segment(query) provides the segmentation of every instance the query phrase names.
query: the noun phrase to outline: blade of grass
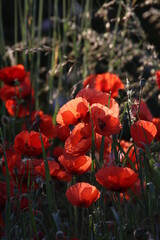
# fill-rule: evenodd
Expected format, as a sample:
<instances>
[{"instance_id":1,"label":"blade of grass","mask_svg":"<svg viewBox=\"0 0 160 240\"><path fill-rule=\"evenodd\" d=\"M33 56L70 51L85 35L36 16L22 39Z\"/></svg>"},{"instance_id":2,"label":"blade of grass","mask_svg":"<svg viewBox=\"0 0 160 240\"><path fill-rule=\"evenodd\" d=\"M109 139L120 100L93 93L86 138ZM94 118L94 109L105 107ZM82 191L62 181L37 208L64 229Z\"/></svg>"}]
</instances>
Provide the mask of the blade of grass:
<instances>
[{"instance_id":1,"label":"blade of grass","mask_svg":"<svg viewBox=\"0 0 160 240\"><path fill-rule=\"evenodd\" d=\"M111 210L114 216L119 228L119 234L118 232L119 238L121 240L123 240L123 235L122 231L123 233L122 227L122 223L117 211L116 211L115 207L111 207Z\"/></svg>"},{"instance_id":2,"label":"blade of grass","mask_svg":"<svg viewBox=\"0 0 160 240\"><path fill-rule=\"evenodd\" d=\"M36 236L36 240L40 240L39 239L37 232L37 229L34 217L32 208L30 202L29 204L29 208L31 223L31 225L33 229L33 232Z\"/></svg>"},{"instance_id":3,"label":"blade of grass","mask_svg":"<svg viewBox=\"0 0 160 240\"><path fill-rule=\"evenodd\" d=\"M56 212L56 207L55 200L53 195L52 186L52 182L48 164L46 152L44 146L42 139L42 135L41 134L39 129L39 132L42 146L42 150L44 162L45 168L46 187L47 197L48 202L49 212L51 215L49 217L51 220L52 225L53 229L54 230L56 231L57 229L56 224L53 217L53 213Z\"/></svg>"}]
</instances>

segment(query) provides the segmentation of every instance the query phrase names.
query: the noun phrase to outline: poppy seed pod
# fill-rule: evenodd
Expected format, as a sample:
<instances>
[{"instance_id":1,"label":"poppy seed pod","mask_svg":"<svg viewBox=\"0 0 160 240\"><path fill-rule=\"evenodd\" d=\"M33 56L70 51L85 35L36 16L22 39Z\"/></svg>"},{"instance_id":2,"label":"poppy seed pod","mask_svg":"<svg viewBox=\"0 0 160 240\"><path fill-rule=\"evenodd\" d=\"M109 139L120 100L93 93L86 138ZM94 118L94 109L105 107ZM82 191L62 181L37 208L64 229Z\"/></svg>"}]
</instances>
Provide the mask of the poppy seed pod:
<instances>
[{"instance_id":1,"label":"poppy seed pod","mask_svg":"<svg viewBox=\"0 0 160 240\"><path fill-rule=\"evenodd\" d=\"M10 119L5 115L4 114L1 118L1 121L4 127L5 125L5 127L9 126L10 122Z\"/></svg>"}]
</instances>

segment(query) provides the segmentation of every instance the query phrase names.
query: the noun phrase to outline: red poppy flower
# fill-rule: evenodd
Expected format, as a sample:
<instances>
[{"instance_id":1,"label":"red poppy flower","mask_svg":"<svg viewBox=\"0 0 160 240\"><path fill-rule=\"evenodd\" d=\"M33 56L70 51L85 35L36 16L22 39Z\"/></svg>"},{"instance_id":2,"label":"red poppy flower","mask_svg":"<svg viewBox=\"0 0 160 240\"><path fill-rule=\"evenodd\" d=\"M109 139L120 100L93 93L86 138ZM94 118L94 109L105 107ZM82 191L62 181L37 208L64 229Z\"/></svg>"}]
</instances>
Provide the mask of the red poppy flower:
<instances>
[{"instance_id":1,"label":"red poppy flower","mask_svg":"<svg viewBox=\"0 0 160 240\"><path fill-rule=\"evenodd\" d=\"M32 159L32 160L28 158L24 159L22 159L22 161L18 164L16 165L17 171L17 175L20 179L22 177L26 179L26 177L27 179L29 174L31 175L29 176L36 177L38 174L39 173L35 170L37 166L41 166L40 165L43 161L43 159Z\"/></svg>"},{"instance_id":2,"label":"red poppy flower","mask_svg":"<svg viewBox=\"0 0 160 240\"><path fill-rule=\"evenodd\" d=\"M40 154L42 154L42 146L41 142L40 135L38 132L32 131L31 132L25 131L21 131L15 138L14 143L14 147L17 152L23 154L23 155L32 156L36 156ZM45 150L50 146L49 140L48 139L45 135L41 134L43 143Z\"/></svg>"},{"instance_id":3,"label":"red poppy flower","mask_svg":"<svg viewBox=\"0 0 160 240\"><path fill-rule=\"evenodd\" d=\"M68 200L72 205L77 206L89 207L91 205L96 201L98 200L100 196L100 192L99 191L96 187L89 184L89 183L84 182L80 182L73 185L69 188L67 189L66 194Z\"/></svg>"},{"instance_id":4,"label":"red poppy flower","mask_svg":"<svg viewBox=\"0 0 160 240\"><path fill-rule=\"evenodd\" d=\"M28 189L28 176L30 175L30 187L37 189L38 185L34 181L34 185L32 180L38 175L38 173L35 169L35 167L40 165L43 161L43 159L32 159L32 160L29 158L21 159L20 154L16 153L15 152L13 148L9 148L11 149L6 149L6 152L8 167L11 178L11 181L14 180L12 183L15 185L15 183L17 188L20 192L21 193L27 193ZM6 171L4 161L4 155L2 159L3 160L2 165L3 174L6 175ZM16 158L17 155L17 160ZM17 181L18 178L18 183Z\"/></svg>"},{"instance_id":5,"label":"red poppy flower","mask_svg":"<svg viewBox=\"0 0 160 240\"><path fill-rule=\"evenodd\" d=\"M57 115L57 116L56 120L58 124L63 125L67 125L67 126L71 124L75 124L79 121L84 118L84 117L88 111L88 102L84 99L80 97L71 100L61 107Z\"/></svg>"},{"instance_id":6,"label":"red poppy flower","mask_svg":"<svg viewBox=\"0 0 160 240\"><path fill-rule=\"evenodd\" d=\"M108 164L111 161L113 161L113 159L111 159L111 149L112 139L106 136L105 135L104 142L103 157L104 164ZM95 146L97 159L99 159L99 155L101 147L102 139L102 135L101 135L97 133L96 132L95 139Z\"/></svg>"},{"instance_id":7,"label":"red poppy flower","mask_svg":"<svg viewBox=\"0 0 160 240\"><path fill-rule=\"evenodd\" d=\"M94 127L96 132L100 134L105 136L109 136L114 134L118 134L122 127L120 122L116 115L112 110L107 107L103 105L98 103L99 104L95 104L91 105L91 115Z\"/></svg>"},{"instance_id":8,"label":"red poppy flower","mask_svg":"<svg viewBox=\"0 0 160 240\"><path fill-rule=\"evenodd\" d=\"M34 93L32 90L32 95L30 100L30 97L25 97L27 98L22 99L20 103L16 103L18 102L15 100L10 99L5 102L5 106L10 116L14 116L14 117L16 116L20 118L27 116L30 114L32 107L30 106L34 105L35 100L34 99Z\"/></svg>"},{"instance_id":9,"label":"red poppy flower","mask_svg":"<svg viewBox=\"0 0 160 240\"><path fill-rule=\"evenodd\" d=\"M12 176L14 173L14 168L20 165L21 163L21 154L16 152L14 148L11 145L9 148L5 148L7 162L9 171ZM3 154L2 159L2 166L3 174L6 175L5 166L5 158Z\"/></svg>"},{"instance_id":10,"label":"red poppy flower","mask_svg":"<svg viewBox=\"0 0 160 240\"><path fill-rule=\"evenodd\" d=\"M86 88L81 90L80 90L78 94L77 93L76 98L79 97L81 97L87 100L90 104L91 105L95 103L99 103L103 105L106 105L108 108L108 104L109 104L109 108L113 110L112 111L116 114L115 115L119 116L119 106L117 102L116 103L115 99L110 97L110 94L100 91L99 91L95 89L88 88L87 90Z\"/></svg>"},{"instance_id":11,"label":"red poppy flower","mask_svg":"<svg viewBox=\"0 0 160 240\"><path fill-rule=\"evenodd\" d=\"M120 144L124 151L125 152L132 163L135 164L136 160L135 150L133 144L133 143L128 142L124 140L122 140L121 139ZM123 154L122 152L122 162L125 156ZM120 151L121 153L121 149L119 149ZM130 151L129 149L130 147ZM130 164L129 165L130 167Z\"/></svg>"},{"instance_id":12,"label":"red poppy flower","mask_svg":"<svg viewBox=\"0 0 160 240\"><path fill-rule=\"evenodd\" d=\"M157 134L157 130L156 126L152 123L148 121L140 120L131 125L131 129L130 127L131 135L133 139L137 146L143 148L144 150L144 144L149 145L151 145L150 144L156 135Z\"/></svg>"},{"instance_id":13,"label":"red poppy flower","mask_svg":"<svg viewBox=\"0 0 160 240\"><path fill-rule=\"evenodd\" d=\"M22 194L26 193L31 190L31 191L35 190L39 188L39 185L36 181L37 175L39 178L39 173L36 171L36 167L40 165L44 160L42 159L32 159L34 160L28 159L24 159L14 167L14 170L11 175L11 180L15 187L17 188L18 194ZM27 180L30 179L29 181Z\"/></svg>"},{"instance_id":14,"label":"red poppy flower","mask_svg":"<svg viewBox=\"0 0 160 240\"><path fill-rule=\"evenodd\" d=\"M52 178L55 178L59 180L63 180L68 182L71 181L72 177L72 176L65 171L60 165L60 164L55 161L48 161L48 163L50 174ZM45 178L45 166L43 161L41 164L41 165L36 167L36 171L42 176Z\"/></svg>"},{"instance_id":15,"label":"red poppy flower","mask_svg":"<svg viewBox=\"0 0 160 240\"><path fill-rule=\"evenodd\" d=\"M28 210L29 208L29 202L31 205L29 198L28 200L28 196L21 194L21 196L17 195L15 200L15 198L12 198L12 205L14 213L18 212L19 210L19 206L21 210ZM18 209L17 210L17 205L18 201L19 203Z\"/></svg>"},{"instance_id":16,"label":"red poppy flower","mask_svg":"<svg viewBox=\"0 0 160 240\"><path fill-rule=\"evenodd\" d=\"M101 135L97 133L96 132L95 142L95 146L98 151L100 150L101 146L102 139L102 135ZM111 138L106 136L104 140L104 150L108 148L109 148L112 143L112 139Z\"/></svg>"},{"instance_id":17,"label":"red poppy flower","mask_svg":"<svg viewBox=\"0 0 160 240\"><path fill-rule=\"evenodd\" d=\"M57 160L58 158L59 157L62 155L63 155L64 151L64 148L60 146L56 146L53 151L53 158L54 156Z\"/></svg>"},{"instance_id":18,"label":"red poppy flower","mask_svg":"<svg viewBox=\"0 0 160 240\"><path fill-rule=\"evenodd\" d=\"M44 239L45 236L42 231L37 231L36 234L35 233L32 239L35 240L37 240L37 238L40 240ZM57 240L57 239L56 238L56 240ZM62 240L63 240L63 239L62 238Z\"/></svg>"},{"instance_id":19,"label":"red poppy flower","mask_svg":"<svg viewBox=\"0 0 160 240\"><path fill-rule=\"evenodd\" d=\"M65 152L66 156L74 157L82 155L85 155L87 151L91 148L92 142L92 129L91 124L78 123L72 131L70 136L67 139L65 143Z\"/></svg>"},{"instance_id":20,"label":"red poppy flower","mask_svg":"<svg viewBox=\"0 0 160 240\"><path fill-rule=\"evenodd\" d=\"M136 199L138 199L134 197L137 196L138 198L142 197L142 191L140 179L138 177L138 180L132 185L130 189L131 191L131 192L129 191L122 194L121 192L120 194L120 198L123 203L124 199L124 195L125 197L125 201L133 200L131 201L134 203L136 203ZM145 189L146 185L145 186L145 181L143 184L143 188ZM132 191L132 195L131 193Z\"/></svg>"},{"instance_id":21,"label":"red poppy flower","mask_svg":"<svg viewBox=\"0 0 160 240\"><path fill-rule=\"evenodd\" d=\"M58 159L58 160L65 169L70 173L82 174L90 170L91 169L91 165L92 161L91 158L85 155L76 157L74 158L68 158L63 155L61 155Z\"/></svg>"},{"instance_id":22,"label":"red poppy flower","mask_svg":"<svg viewBox=\"0 0 160 240\"><path fill-rule=\"evenodd\" d=\"M34 160L28 159L22 159L21 154L16 152L14 148L10 146L10 147L5 149L8 167L9 172L12 177L15 181L16 183L16 177L20 180L19 183L23 177L23 181L21 182L22 186L21 187L23 188L24 192L27 192L27 182L26 179L28 179L28 175L30 174L30 176L37 176L37 172L35 171L35 167L39 165L40 165L43 160L41 159L32 159ZM2 166L3 174L6 175L5 163L4 154L2 157ZM17 186L19 190L20 187L21 186ZM26 190L24 190L25 188Z\"/></svg>"},{"instance_id":23,"label":"red poppy flower","mask_svg":"<svg viewBox=\"0 0 160 240\"><path fill-rule=\"evenodd\" d=\"M99 183L100 184L108 189L108 190L113 191L125 192L126 191L136 182L138 178L138 174L136 173L131 169L126 167L125 168L121 168L116 166L109 165L111 166L106 166L100 169L95 175L96 179Z\"/></svg>"},{"instance_id":24,"label":"red poppy flower","mask_svg":"<svg viewBox=\"0 0 160 240\"><path fill-rule=\"evenodd\" d=\"M24 117L29 115L30 111L29 113L29 105L30 105L27 99L25 106L23 103L19 105L16 100L9 99L9 101L8 99L5 103L5 106L10 116L16 116L20 118Z\"/></svg>"},{"instance_id":25,"label":"red poppy flower","mask_svg":"<svg viewBox=\"0 0 160 240\"><path fill-rule=\"evenodd\" d=\"M26 72L24 66L19 64L19 65L8 67L6 67L2 69L0 69L0 80L4 82L6 84L10 85L14 85L15 83L15 79L16 79L20 82L22 82L24 79L26 75Z\"/></svg>"},{"instance_id":26,"label":"red poppy flower","mask_svg":"<svg viewBox=\"0 0 160 240\"><path fill-rule=\"evenodd\" d=\"M56 132L58 139L59 139L63 142L65 142L67 138L68 138L70 134L70 130L69 127L64 125L65 126L62 126L58 124L57 126L56 124Z\"/></svg>"},{"instance_id":27,"label":"red poppy flower","mask_svg":"<svg viewBox=\"0 0 160 240\"><path fill-rule=\"evenodd\" d=\"M158 71L160 70L156 71L156 80L159 90L160 88L160 71Z\"/></svg>"},{"instance_id":28,"label":"red poppy flower","mask_svg":"<svg viewBox=\"0 0 160 240\"><path fill-rule=\"evenodd\" d=\"M56 136L56 128L54 124L53 123L52 117L50 115L42 113L44 112L42 111L34 111L36 112L32 112L31 117L31 121L33 125L33 128L35 128L35 130L38 130L39 127L40 131L40 132L49 138L55 138Z\"/></svg>"},{"instance_id":29,"label":"red poppy flower","mask_svg":"<svg viewBox=\"0 0 160 240\"><path fill-rule=\"evenodd\" d=\"M29 73L27 73L27 74L24 79L24 80L20 85L16 86L11 86L6 84L1 88L0 89L0 97L3 101L7 101L5 100L16 98L21 99L30 95L31 91L31 83L29 75Z\"/></svg>"},{"instance_id":30,"label":"red poppy flower","mask_svg":"<svg viewBox=\"0 0 160 240\"><path fill-rule=\"evenodd\" d=\"M135 102L133 106L132 107L132 113L135 118L137 118L137 112L138 114L139 119L148 121L152 121L153 116L152 115L146 103L142 100L141 99L140 105L140 109L139 106L139 101L137 100L135 100ZM139 114L138 111L138 107L139 109Z\"/></svg>"},{"instance_id":31,"label":"red poppy flower","mask_svg":"<svg viewBox=\"0 0 160 240\"><path fill-rule=\"evenodd\" d=\"M24 196L22 196L20 200L20 208L21 210L26 209L30 208L29 207L29 201L28 197Z\"/></svg>"},{"instance_id":32,"label":"red poppy flower","mask_svg":"<svg viewBox=\"0 0 160 240\"><path fill-rule=\"evenodd\" d=\"M36 178L39 174L36 170L36 167L40 165L44 160L42 159L35 159L25 158L20 161L22 162L17 162L11 175L12 176L11 180L15 179L14 180L14 182L13 182L16 186L20 194L22 193L26 193L32 189L32 191L34 186L34 189L37 189L39 186L35 180ZM29 180L30 185L28 185L28 178L30 178L30 182ZM18 178L18 183L17 181ZM10 169L9 170L10 172Z\"/></svg>"},{"instance_id":33,"label":"red poppy flower","mask_svg":"<svg viewBox=\"0 0 160 240\"><path fill-rule=\"evenodd\" d=\"M58 171L60 167L58 163L55 161L48 161L49 168L50 170L52 166L52 174L53 172L54 171ZM42 176L45 178L45 166L43 161L41 164L41 165L36 167L36 171Z\"/></svg>"},{"instance_id":34,"label":"red poppy flower","mask_svg":"<svg viewBox=\"0 0 160 240\"><path fill-rule=\"evenodd\" d=\"M84 82L83 85L85 87L97 89L97 90L109 93L111 92L111 97L117 97L118 95L118 90L120 89L124 89L124 85L117 75L107 72L106 73L94 75L89 76Z\"/></svg>"},{"instance_id":35,"label":"red poppy flower","mask_svg":"<svg viewBox=\"0 0 160 240\"><path fill-rule=\"evenodd\" d=\"M160 140L160 118L153 118L152 121L155 126L156 126L157 130L157 135L156 133L155 139Z\"/></svg>"},{"instance_id":36,"label":"red poppy flower","mask_svg":"<svg viewBox=\"0 0 160 240\"><path fill-rule=\"evenodd\" d=\"M131 186L131 190L134 195L139 197L141 195L142 191L140 179L138 178L136 182ZM143 184L143 187L145 190L146 186L145 181Z\"/></svg>"}]
</instances>

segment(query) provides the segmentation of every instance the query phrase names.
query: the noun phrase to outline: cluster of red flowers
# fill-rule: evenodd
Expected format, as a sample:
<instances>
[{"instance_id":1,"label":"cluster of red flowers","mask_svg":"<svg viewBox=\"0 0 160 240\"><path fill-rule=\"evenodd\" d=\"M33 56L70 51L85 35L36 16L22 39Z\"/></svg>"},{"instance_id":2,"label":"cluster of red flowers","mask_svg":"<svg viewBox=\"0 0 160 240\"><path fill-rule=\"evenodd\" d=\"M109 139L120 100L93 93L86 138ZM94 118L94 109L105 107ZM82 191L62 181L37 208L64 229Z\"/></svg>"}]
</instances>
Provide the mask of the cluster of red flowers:
<instances>
[{"instance_id":1,"label":"cluster of red flowers","mask_svg":"<svg viewBox=\"0 0 160 240\"><path fill-rule=\"evenodd\" d=\"M104 139L104 166L96 172L95 177L97 181L111 191L125 192L135 184L140 183L139 181L138 174L130 168L124 167L117 167L113 158L111 163L110 162L112 135L117 135L120 131L122 127L119 118L119 105L112 96L117 96L119 88L123 89L124 86L120 79L115 74L105 73L107 74L90 75L84 82L84 88L78 93L76 97L61 107L57 115L57 123L63 126L72 126L72 130L69 137L65 140L64 153L58 159L65 168L69 171L71 170L76 172L81 171L83 166L83 172L88 171L91 167L91 159L86 165L87 159L83 165L82 157L84 160L84 154L88 154L91 149L93 138L92 127L94 131L95 146L97 157L99 154L102 138L103 135ZM88 191L88 197L86 200L86 195L83 195L84 189L88 189L88 183L78 183L72 186L67 190L66 195L69 201L76 206L83 206L87 207L100 197L99 191L93 186L89 187L93 189ZM80 165L81 169L75 171L75 166L77 169Z\"/></svg>"},{"instance_id":2,"label":"cluster of red flowers","mask_svg":"<svg viewBox=\"0 0 160 240\"><path fill-rule=\"evenodd\" d=\"M47 153L48 165L51 178L70 182L73 175L81 175L91 171L92 161L94 161L94 166L95 178L99 184L103 186L110 191L117 191L121 193L126 193L130 188L135 194L134 186L140 189L137 194L140 194L141 190L138 172L139 165L137 157L138 155L138 148L145 150L146 146L150 145L154 138L160 140L160 119L153 118L145 102L141 101L137 114L136 101L132 108L132 113L136 120L131 126L130 132L137 149L132 146L132 142L120 141L119 144L123 150L124 155L119 158L119 164L123 163L126 154L129 160L124 167L118 167L111 150L113 141L111 136L119 134L122 128L119 116L119 106L114 97L118 97L118 89L124 89L124 84L115 74L107 73L88 76L84 83L84 88L79 92L75 98L69 101L59 109L56 119L57 125L53 124L52 117L40 110L33 111L30 107L34 102L34 91L31 86L30 73L25 71L22 65L12 66L0 70L0 79L4 84L0 91L0 97L5 103L6 108L10 116L22 117L30 115L31 130L28 131L27 121L23 126L23 130L15 136L13 145L6 144L5 149L2 150L2 166L3 174L6 175L6 167L5 158L6 158L10 175L11 196L13 196L13 190L16 185L19 195L29 192L30 188L35 189L39 187L35 179L40 175L44 180L46 176L43 155L43 147ZM78 182L67 189L66 196L72 205L79 206L88 207L100 198L100 191L94 186L86 182ZM60 146L50 151L51 141L54 137L64 142L64 148ZM102 165L95 160L99 158L101 143L104 138L104 145L103 154L104 162ZM4 206L6 200L5 183L1 181L1 191L5 193L0 202L1 206ZM96 159L92 159L91 149L94 140L95 145ZM159 85L160 74L157 71L157 81ZM28 182L29 175L31 177L30 186ZM23 209L27 205L22 203L21 206ZM122 151L117 146L117 153Z\"/></svg>"},{"instance_id":3,"label":"cluster of red flowers","mask_svg":"<svg viewBox=\"0 0 160 240\"><path fill-rule=\"evenodd\" d=\"M8 67L4 68L0 70L0 79L4 84L2 88L0 90L0 97L5 103L6 108L9 114L12 116L25 117L23 116L29 115L30 111L30 106L35 103L34 102L34 91L31 87L31 83L30 76L29 72L26 72L24 66L22 65L16 65L18 66Z\"/></svg>"}]
</instances>

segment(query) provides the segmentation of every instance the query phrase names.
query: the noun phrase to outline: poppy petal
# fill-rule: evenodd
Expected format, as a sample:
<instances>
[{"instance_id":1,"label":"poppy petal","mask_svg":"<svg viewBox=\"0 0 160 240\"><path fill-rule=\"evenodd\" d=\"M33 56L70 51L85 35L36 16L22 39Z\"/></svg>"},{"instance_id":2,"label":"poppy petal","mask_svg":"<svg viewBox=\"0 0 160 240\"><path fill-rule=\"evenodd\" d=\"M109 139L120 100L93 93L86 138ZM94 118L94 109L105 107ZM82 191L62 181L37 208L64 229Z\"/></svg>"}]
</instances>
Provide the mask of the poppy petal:
<instances>
[{"instance_id":1,"label":"poppy petal","mask_svg":"<svg viewBox=\"0 0 160 240\"><path fill-rule=\"evenodd\" d=\"M65 154L68 156L75 157L77 156L86 154L87 150L88 152L91 147L92 141L92 129L91 124L78 123L72 131L70 135L67 139L65 143Z\"/></svg>"},{"instance_id":2,"label":"poppy petal","mask_svg":"<svg viewBox=\"0 0 160 240\"><path fill-rule=\"evenodd\" d=\"M91 113L93 124L95 128L95 131L100 134L105 136L109 136L114 134L118 134L122 127L120 122L116 115L112 110L105 106L101 104L94 104L92 105L91 106Z\"/></svg>"},{"instance_id":3,"label":"poppy petal","mask_svg":"<svg viewBox=\"0 0 160 240\"><path fill-rule=\"evenodd\" d=\"M76 98L79 97L81 97L87 100L90 104L91 105L95 103L99 103L103 105L106 105L108 108L108 103L109 105L109 107L114 113L118 118L119 114L119 106L117 102L116 103L115 99L110 97L110 94L100 91L96 90L97 89L86 88L81 90L80 90L78 94L77 93Z\"/></svg>"},{"instance_id":4,"label":"poppy petal","mask_svg":"<svg viewBox=\"0 0 160 240\"><path fill-rule=\"evenodd\" d=\"M66 125L75 124L80 120L84 118L84 117L88 111L88 102L84 99L80 97L73 99L68 102L60 108L59 112L58 112L56 120L58 124L62 125Z\"/></svg>"},{"instance_id":5,"label":"poppy petal","mask_svg":"<svg viewBox=\"0 0 160 240\"><path fill-rule=\"evenodd\" d=\"M155 125L151 122L142 120L140 120L131 125L130 132L131 130L131 135L133 139L137 146L143 148L144 150L144 146L143 143L147 145L151 145L150 144L156 135L157 133L157 129Z\"/></svg>"},{"instance_id":6,"label":"poppy petal","mask_svg":"<svg viewBox=\"0 0 160 240\"><path fill-rule=\"evenodd\" d=\"M95 176L97 181L103 186L107 188L108 190L113 191L125 192L126 191L136 182L138 178L138 174L136 173L131 169L126 167L124 168L122 168L115 166L110 165L110 166L103 167L97 172Z\"/></svg>"},{"instance_id":7,"label":"poppy petal","mask_svg":"<svg viewBox=\"0 0 160 240\"><path fill-rule=\"evenodd\" d=\"M90 157L85 155L76 157L74 158L68 158L63 155L61 155L58 159L58 160L61 164L67 171L71 173L82 174L90 170L91 169L91 165L92 161Z\"/></svg>"},{"instance_id":8,"label":"poppy petal","mask_svg":"<svg viewBox=\"0 0 160 240\"><path fill-rule=\"evenodd\" d=\"M71 187L67 189L66 194L68 200L72 205L77 206L89 207L93 202L97 201L100 196L100 192L98 190L95 186L91 185L88 183L83 182L79 182L71 186Z\"/></svg>"}]
</instances>

